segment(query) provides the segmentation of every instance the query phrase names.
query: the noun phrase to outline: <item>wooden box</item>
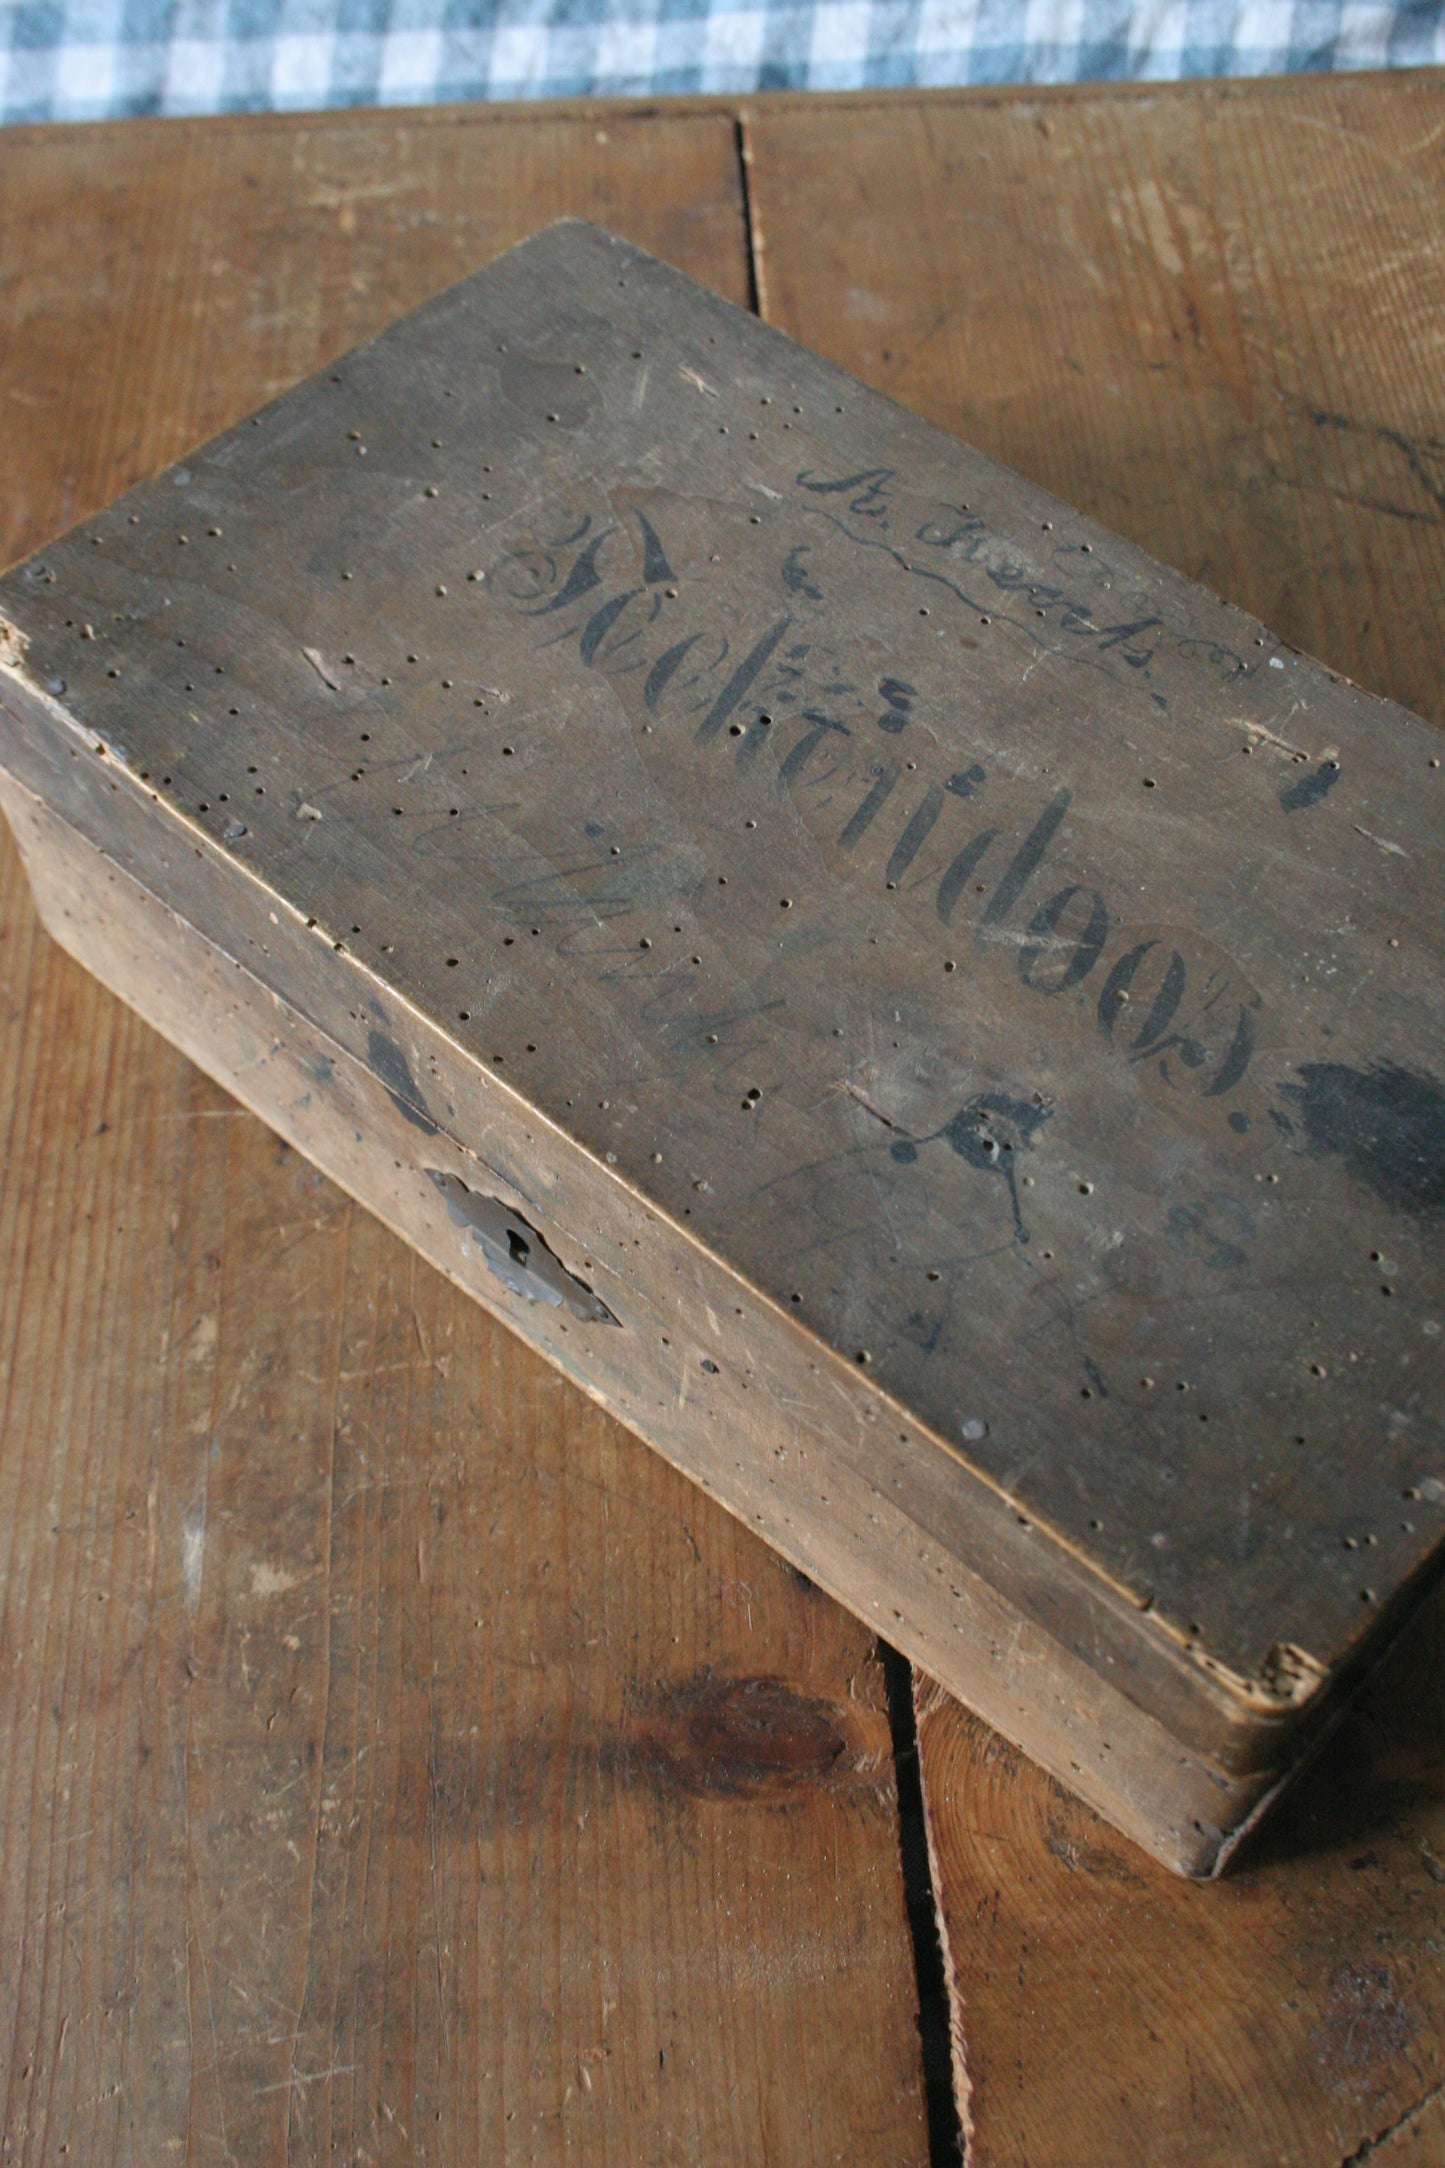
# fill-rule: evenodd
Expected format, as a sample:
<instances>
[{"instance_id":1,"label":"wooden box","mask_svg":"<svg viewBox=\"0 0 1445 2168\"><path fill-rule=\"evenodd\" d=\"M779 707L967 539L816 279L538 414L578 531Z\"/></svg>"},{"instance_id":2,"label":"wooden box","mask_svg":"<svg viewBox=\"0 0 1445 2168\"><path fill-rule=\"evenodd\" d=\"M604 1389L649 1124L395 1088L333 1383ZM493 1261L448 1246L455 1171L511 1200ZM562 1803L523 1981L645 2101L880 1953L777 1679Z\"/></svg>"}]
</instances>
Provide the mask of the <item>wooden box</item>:
<instances>
[{"instance_id":1,"label":"wooden box","mask_svg":"<svg viewBox=\"0 0 1445 2168\"><path fill-rule=\"evenodd\" d=\"M548 229L79 528L0 582L0 792L51 933L204 1068L708 1491L1119 1826L1181 1870L1213 1872L1306 1753L1445 1557L1440 1216L1445 1207L1439 742L1429 728L1280 646L1254 622L618 239L572 222Z\"/></svg>"}]
</instances>

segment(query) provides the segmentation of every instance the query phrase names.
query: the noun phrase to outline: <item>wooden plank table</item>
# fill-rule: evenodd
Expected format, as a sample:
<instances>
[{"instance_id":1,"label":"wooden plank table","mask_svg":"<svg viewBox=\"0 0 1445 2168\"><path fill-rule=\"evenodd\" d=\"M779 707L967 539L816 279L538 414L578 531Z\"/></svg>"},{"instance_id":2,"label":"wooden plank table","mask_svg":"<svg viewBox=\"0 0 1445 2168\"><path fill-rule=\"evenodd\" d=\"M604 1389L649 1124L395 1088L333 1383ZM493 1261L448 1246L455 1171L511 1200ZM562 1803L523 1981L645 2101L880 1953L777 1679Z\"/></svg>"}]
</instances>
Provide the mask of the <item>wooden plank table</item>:
<instances>
[{"instance_id":1,"label":"wooden plank table","mask_svg":"<svg viewBox=\"0 0 1445 2168\"><path fill-rule=\"evenodd\" d=\"M1152 1866L920 1680L914 1684L934 1883L930 1892L905 1682L873 1641L205 1083L44 941L7 842L0 871L0 2160L940 2162L967 2129L976 2164L1445 2162L1443 1607L1431 1609L1231 1883L1195 1890ZM1363 682L1445 721L1444 87L1427 76L1137 90L340 116L9 132L0 139L0 552L5 562L551 216L579 211L639 241L1115 525ZM929 1945L934 1904L946 1933L948 2010ZM936 2054L952 2019L953 2097Z\"/></svg>"}]
</instances>

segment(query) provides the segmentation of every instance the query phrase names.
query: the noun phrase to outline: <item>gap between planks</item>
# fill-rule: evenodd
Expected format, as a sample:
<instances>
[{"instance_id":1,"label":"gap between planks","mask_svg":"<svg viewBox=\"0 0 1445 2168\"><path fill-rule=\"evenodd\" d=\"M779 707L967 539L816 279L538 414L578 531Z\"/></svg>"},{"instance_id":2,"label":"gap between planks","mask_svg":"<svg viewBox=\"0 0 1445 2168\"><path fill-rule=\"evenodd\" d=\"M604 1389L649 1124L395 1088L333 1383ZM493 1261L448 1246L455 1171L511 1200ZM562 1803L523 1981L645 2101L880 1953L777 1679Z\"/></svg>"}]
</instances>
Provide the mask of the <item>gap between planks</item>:
<instances>
[{"instance_id":1,"label":"gap between planks","mask_svg":"<svg viewBox=\"0 0 1445 2168\"><path fill-rule=\"evenodd\" d=\"M969 2089L964 2042L948 1989L942 1906L928 1833L914 1704L916 1676L908 1659L879 1635L876 1646L886 1682L895 1781L900 1861L914 1968L921 2075L931 2168L969 2168ZM749 112L745 105L733 113L750 308L764 323L769 321L764 244L753 177L754 145Z\"/></svg>"}]
</instances>

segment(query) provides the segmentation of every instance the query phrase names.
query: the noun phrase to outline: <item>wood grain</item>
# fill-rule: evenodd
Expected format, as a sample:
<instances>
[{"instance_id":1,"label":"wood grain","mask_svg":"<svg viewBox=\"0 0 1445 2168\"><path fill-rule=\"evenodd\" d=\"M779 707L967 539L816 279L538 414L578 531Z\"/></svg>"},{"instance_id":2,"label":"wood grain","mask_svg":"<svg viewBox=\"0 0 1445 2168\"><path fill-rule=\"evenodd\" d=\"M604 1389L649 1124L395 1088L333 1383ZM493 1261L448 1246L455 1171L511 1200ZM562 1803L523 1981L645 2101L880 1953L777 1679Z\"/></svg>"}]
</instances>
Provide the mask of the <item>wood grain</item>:
<instances>
[{"instance_id":1,"label":"wood grain","mask_svg":"<svg viewBox=\"0 0 1445 2168\"><path fill-rule=\"evenodd\" d=\"M887 1715L872 1641L162 1045L43 939L8 842L0 859L0 1600L0 2137L6 2161L619 2161L925 2159L911 1956L903 1908ZM2 552L15 553L549 216L585 209L741 297L747 271L729 122L357 117L11 134L0 145L1 400L7 417Z\"/></svg>"},{"instance_id":2,"label":"wood grain","mask_svg":"<svg viewBox=\"0 0 1445 2168\"><path fill-rule=\"evenodd\" d=\"M1361 682L1445 721L1445 512L1440 501L1445 97L1438 74L1421 77L1043 97L948 97L805 117L758 107L750 122L769 311L785 327L1142 542ZM1171 1882L924 1681L917 1692L924 1778L976 2168L1092 2168L1100 2162L1234 2168L1375 2158L1444 2162L1439 1944L1445 1921L1445 1804L1440 1655L1445 1613L1438 1601L1423 1617L1232 1880L1203 1892Z\"/></svg>"},{"instance_id":3,"label":"wood grain","mask_svg":"<svg viewBox=\"0 0 1445 2168\"><path fill-rule=\"evenodd\" d=\"M872 383L1102 520L1359 682L1435 720L1445 720L1439 659L1445 634L1445 436L1440 417L1445 261L1438 234L1445 183L1445 95L1438 70L1392 76L1137 88L1118 93L982 94L751 113L754 186L770 320Z\"/></svg>"},{"instance_id":4,"label":"wood grain","mask_svg":"<svg viewBox=\"0 0 1445 2168\"><path fill-rule=\"evenodd\" d=\"M1269 2168L1352 2161L1389 2132L1405 2158L1440 2162L1439 2098L1445 2079L1445 1994L1437 1952L1445 1919L1444 1606L1437 1601L1420 1619L1314 1765L1228 1878L1205 1889L1169 1878L925 1680L918 1687L919 1735L937 1883L965 2055L974 2168L1083 2168L1120 2160L1146 2168Z\"/></svg>"},{"instance_id":5,"label":"wood grain","mask_svg":"<svg viewBox=\"0 0 1445 2168\"><path fill-rule=\"evenodd\" d=\"M653 121L642 115L438 111L17 128L5 136L0 336L5 444L0 563L8 563L551 219L583 214L650 248L745 306L749 271L732 121L710 111Z\"/></svg>"}]
</instances>

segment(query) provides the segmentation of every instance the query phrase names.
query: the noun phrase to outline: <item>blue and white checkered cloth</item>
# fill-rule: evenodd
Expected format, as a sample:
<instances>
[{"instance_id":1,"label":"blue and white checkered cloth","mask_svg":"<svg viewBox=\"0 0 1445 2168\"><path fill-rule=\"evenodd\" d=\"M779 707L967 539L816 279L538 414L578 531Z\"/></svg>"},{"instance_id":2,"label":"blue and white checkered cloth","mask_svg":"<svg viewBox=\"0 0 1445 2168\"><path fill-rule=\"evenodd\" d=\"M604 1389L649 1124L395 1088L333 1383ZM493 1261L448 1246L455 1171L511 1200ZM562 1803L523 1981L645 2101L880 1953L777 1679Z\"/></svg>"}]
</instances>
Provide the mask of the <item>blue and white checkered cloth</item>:
<instances>
[{"instance_id":1,"label":"blue and white checkered cloth","mask_svg":"<svg viewBox=\"0 0 1445 2168\"><path fill-rule=\"evenodd\" d=\"M0 120L11 122L492 99L945 85L1260 74L1445 62L1445 0L0 0Z\"/></svg>"}]
</instances>

